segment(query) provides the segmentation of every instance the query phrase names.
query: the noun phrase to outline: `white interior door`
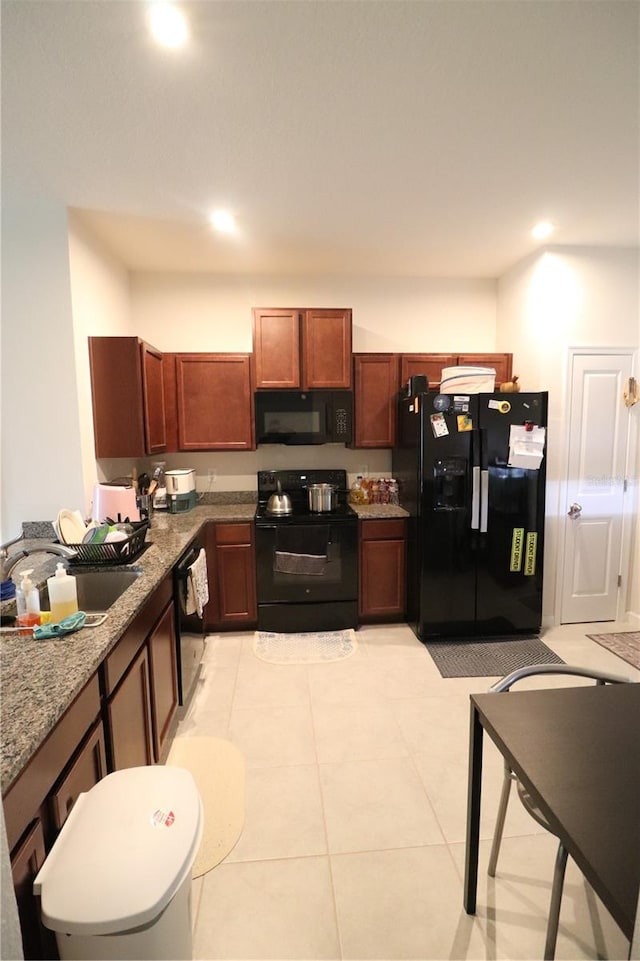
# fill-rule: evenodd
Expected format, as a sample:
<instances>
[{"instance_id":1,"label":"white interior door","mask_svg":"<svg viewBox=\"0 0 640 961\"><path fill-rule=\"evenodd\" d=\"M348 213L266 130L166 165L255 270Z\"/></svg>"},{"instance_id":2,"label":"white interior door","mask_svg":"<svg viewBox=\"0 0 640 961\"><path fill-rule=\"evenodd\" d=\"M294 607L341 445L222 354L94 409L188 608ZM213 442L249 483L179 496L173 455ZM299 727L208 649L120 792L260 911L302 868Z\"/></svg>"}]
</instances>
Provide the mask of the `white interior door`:
<instances>
[{"instance_id":1,"label":"white interior door","mask_svg":"<svg viewBox=\"0 0 640 961\"><path fill-rule=\"evenodd\" d=\"M629 440L629 412L624 403L624 388L632 370L632 352L606 354L574 353L571 364L570 417L567 493L565 511L564 559L561 616L562 623L603 621L616 619L621 568L624 504L626 493L625 473Z\"/></svg>"}]
</instances>

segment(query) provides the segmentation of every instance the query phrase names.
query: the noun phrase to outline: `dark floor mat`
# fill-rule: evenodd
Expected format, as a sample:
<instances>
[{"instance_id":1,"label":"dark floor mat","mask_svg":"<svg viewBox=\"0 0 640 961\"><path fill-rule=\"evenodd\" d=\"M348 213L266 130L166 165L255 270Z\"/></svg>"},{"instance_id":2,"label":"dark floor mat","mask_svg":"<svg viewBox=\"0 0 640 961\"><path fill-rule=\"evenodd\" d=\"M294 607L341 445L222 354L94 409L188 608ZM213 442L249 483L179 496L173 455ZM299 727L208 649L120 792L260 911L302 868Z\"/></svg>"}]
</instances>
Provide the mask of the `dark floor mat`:
<instances>
[{"instance_id":1,"label":"dark floor mat","mask_svg":"<svg viewBox=\"0 0 640 961\"><path fill-rule=\"evenodd\" d=\"M446 678L459 677L501 677L519 668L539 664L564 664L563 660L551 650L536 636L519 637L481 638L475 637L428 641L425 645L442 676Z\"/></svg>"}]
</instances>

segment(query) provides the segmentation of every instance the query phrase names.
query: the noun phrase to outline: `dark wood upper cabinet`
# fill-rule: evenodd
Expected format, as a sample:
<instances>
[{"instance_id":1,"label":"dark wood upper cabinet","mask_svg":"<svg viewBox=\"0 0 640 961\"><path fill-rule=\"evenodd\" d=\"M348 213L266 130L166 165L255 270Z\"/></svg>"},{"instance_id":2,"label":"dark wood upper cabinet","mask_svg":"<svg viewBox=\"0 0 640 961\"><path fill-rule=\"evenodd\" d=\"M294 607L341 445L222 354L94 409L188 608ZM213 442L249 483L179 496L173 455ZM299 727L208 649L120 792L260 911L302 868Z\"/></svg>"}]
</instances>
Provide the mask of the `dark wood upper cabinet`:
<instances>
[{"instance_id":1,"label":"dark wood upper cabinet","mask_svg":"<svg viewBox=\"0 0 640 961\"><path fill-rule=\"evenodd\" d=\"M261 388L278 389L296 389L301 387L300 358L300 318L298 309L253 309L253 338L255 361L256 386Z\"/></svg>"},{"instance_id":2,"label":"dark wood upper cabinet","mask_svg":"<svg viewBox=\"0 0 640 961\"><path fill-rule=\"evenodd\" d=\"M352 320L350 310L309 309L302 312L302 389L320 388L325 389L338 389L351 387Z\"/></svg>"},{"instance_id":3,"label":"dark wood upper cabinet","mask_svg":"<svg viewBox=\"0 0 640 961\"><path fill-rule=\"evenodd\" d=\"M341 389L351 387L352 316L350 309L269 309L253 308L253 319L256 389Z\"/></svg>"},{"instance_id":4,"label":"dark wood upper cabinet","mask_svg":"<svg viewBox=\"0 0 640 961\"><path fill-rule=\"evenodd\" d=\"M503 382L510 381L512 377L512 359L513 355L509 353L473 353L458 355L457 364L464 366L477 366L494 368L496 372L495 383L496 391L500 386Z\"/></svg>"},{"instance_id":5,"label":"dark wood upper cabinet","mask_svg":"<svg viewBox=\"0 0 640 961\"><path fill-rule=\"evenodd\" d=\"M141 343L142 375L142 393L146 446L147 454L153 454L166 451L167 447L166 419L164 389L164 363L162 353L145 343Z\"/></svg>"},{"instance_id":6,"label":"dark wood upper cabinet","mask_svg":"<svg viewBox=\"0 0 640 961\"><path fill-rule=\"evenodd\" d=\"M438 388L441 381L441 372L443 368L458 365L458 355L435 353L437 354L402 354L400 358L400 380L399 387L404 387L411 376L418 375L427 375L429 388Z\"/></svg>"},{"instance_id":7,"label":"dark wood upper cabinet","mask_svg":"<svg viewBox=\"0 0 640 961\"><path fill-rule=\"evenodd\" d=\"M373 354L354 354L354 396L355 418L354 446L358 448L389 448L393 446L395 438L395 399L398 387L399 358L397 354L372 353Z\"/></svg>"},{"instance_id":8,"label":"dark wood upper cabinet","mask_svg":"<svg viewBox=\"0 0 640 961\"><path fill-rule=\"evenodd\" d=\"M400 364L400 387L404 387L410 376L424 374L428 377L429 389L438 389L441 382L441 373L443 368L455 366L473 366L488 367L496 369L495 387L497 391L501 383L511 379L512 354L506 353L423 354L412 353L401 355Z\"/></svg>"},{"instance_id":9,"label":"dark wood upper cabinet","mask_svg":"<svg viewBox=\"0 0 640 961\"><path fill-rule=\"evenodd\" d=\"M179 450L193 451L202 450L255 450L251 385L251 356L244 354L221 354L195 353L175 355L177 425Z\"/></svg>"},{"instance_id":10,"label":"dark wood upper cabinet","mask_svg":"<svg viewBox=\"0 0 640 961\"><path fill-rule=\"evenodd\" d=\"M89 337L89 354L92 392L95 453L97 458L118 457L139 457L167 450L166 437L163 374L163 354L136 337Z\"/></svg>"}]
</instances>

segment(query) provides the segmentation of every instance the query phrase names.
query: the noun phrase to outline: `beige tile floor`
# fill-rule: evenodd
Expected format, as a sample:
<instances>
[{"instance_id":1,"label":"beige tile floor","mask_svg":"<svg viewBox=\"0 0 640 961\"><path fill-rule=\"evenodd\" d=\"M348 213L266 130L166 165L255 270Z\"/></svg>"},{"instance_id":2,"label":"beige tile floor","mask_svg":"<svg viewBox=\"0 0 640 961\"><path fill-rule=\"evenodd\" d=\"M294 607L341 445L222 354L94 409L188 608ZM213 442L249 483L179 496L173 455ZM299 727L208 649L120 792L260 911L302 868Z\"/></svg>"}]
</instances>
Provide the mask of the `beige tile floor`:
<instances>
[{"instance_id":1,"label":"beige tile floor","mask_svg":"<svg viewBox=\"0 0 640 961\"><path fill-rule=\"evenodd\" d=\"M493 679L442 679L426 651L405 625L361 628L356 655L345 661L320 665L271 666L254 657L251 634L218 635L208 638L203 679L188 716L180 723L180 736L211 735L229 738L243 751L247 767L247 809L243 834L224 862L194 883L194 958L205 959L525 959L542 957L555 845L512 797L496 879L487 878L486 866L502 775L501 758L486 738L478 912L472 919L462 909L469 693L486 690ZM556 958L627 958L628 943L570 861L565 883ZM554 627L543 638L565 661L640 675L584 635L634 626L609 624Z\"/></svg>"}]
</instances>

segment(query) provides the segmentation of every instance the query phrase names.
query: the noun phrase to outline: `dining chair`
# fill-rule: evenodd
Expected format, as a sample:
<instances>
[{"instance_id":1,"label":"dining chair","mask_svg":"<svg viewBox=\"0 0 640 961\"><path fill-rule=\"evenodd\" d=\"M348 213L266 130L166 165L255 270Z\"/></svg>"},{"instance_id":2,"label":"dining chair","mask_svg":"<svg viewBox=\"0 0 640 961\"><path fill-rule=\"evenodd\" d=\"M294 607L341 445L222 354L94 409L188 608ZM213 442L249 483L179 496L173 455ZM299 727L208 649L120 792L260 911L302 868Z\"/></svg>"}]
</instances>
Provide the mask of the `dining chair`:
<instances>
[{"instance_id":1,"label":"dining chair","mask_svg":"<svg viewBox=\"0 0 640 961\"><path fill-rule=\"evenodd\" d=\"M519 668L495 683L489 689L489 693L502 693L510 691L513 686L526 678L543 675L569 675L592 680L599 685L614 683L630 683L633 679L593 669L570 665L556 664L544 664ZM496 869L512 782L516 783L519 798L530 815L545 829L555 835L554 831L525 788L512 771L505 759L502 788L488 868L489 877L495 877ZM564 879L568 853L560 840L555 861L544 953L544 961L553 961L555 952Z\"/></svg>"}]
</instances>

